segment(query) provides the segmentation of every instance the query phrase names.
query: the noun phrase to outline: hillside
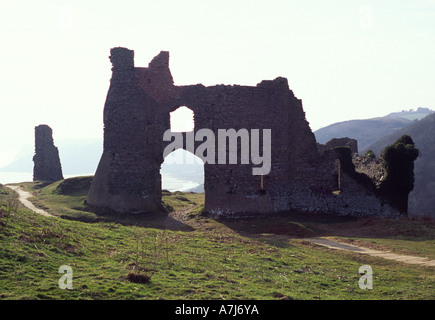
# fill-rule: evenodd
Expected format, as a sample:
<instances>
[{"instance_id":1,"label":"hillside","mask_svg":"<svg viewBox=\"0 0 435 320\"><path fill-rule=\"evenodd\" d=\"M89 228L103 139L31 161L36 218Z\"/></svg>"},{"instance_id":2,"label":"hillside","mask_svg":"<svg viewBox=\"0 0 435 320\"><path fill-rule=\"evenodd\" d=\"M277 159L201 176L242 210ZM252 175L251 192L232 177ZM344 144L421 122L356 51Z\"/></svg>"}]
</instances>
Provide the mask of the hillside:
<instances>
[{"instance_id":1,"label":"hillside","mask_svg":"<svg viewBox=\"0 0 435 320\"><path fill-rule=\"evenodd\" d=\"M404 111L392 113L386 116L368 119L352 120L335 123L320 129L314 132L317 142L324 144L333 138L349 137L358 141L358 149L360 153L367 150L368 146L385 136L388 136L396 131L409 125L416 121L418 121L434 111L426 108L419 108L415 110Z\"/></svg>"},{"instance_id":2,"label":"hillside","mask_svg":"<svg viewBox=\"0 0 435 320\"><path fill-rule=\"evenodd\" d=\"M387 117L399 117L407 119L412 121L416 120L420 120L427 116L428 115L434 112L435 111L428 109L430 108L424 108L420 107L415 110L412 109L408 110L403 110L400 112L394 112L387 115Z\"/></svg>"},{"instance_id":3,"label":"hillside","mask_svg":"<svg viewBox=\"0 0 435 320\"><path fill-rule=\"evenodd\" d=\"M399 299L434 300L434 268L394 261L375 256L326 248L305 239L309 237L322 237L379 250L434 259L434 224L429 221L388 220L373 218L361 219L305 215L289 213L254 219L215 220L204 215L201 209L205 195L179 192L163 194L163 200L167 208L174 208L166 215L120 215L100 214L87 223L79 212L87 213L82 196L87 193L89 178L60 181L46 186L30 183L21 185L36 195L32 201L36 200L57 217L44 217L24 208L19 209L5 219L0 216L0 300L84 300L294 300L395 300ZM359 289L359 267L370 264L374 269L374 290ZM72 266L73 274L73 290L63 290L58 287L60 265ZM0 186L0 209L4 209L12 192Z\"/></svg>"},{"instance_id":4,"label":"hillside","mask_svg":"<svg viewBox=\"0 0 435 320\"><path fill-rule=\"evenodd\" d=\"M382 138L368 147L378 156L385 147L391 144L404 134L410 135L421 154L415 162L415 185L414 189L409 196L409 211L411 215L418 216L429 214L435 218L435 114L431 114L423 119L397 131L392 134Z\"/></svg>"}]
</instances>

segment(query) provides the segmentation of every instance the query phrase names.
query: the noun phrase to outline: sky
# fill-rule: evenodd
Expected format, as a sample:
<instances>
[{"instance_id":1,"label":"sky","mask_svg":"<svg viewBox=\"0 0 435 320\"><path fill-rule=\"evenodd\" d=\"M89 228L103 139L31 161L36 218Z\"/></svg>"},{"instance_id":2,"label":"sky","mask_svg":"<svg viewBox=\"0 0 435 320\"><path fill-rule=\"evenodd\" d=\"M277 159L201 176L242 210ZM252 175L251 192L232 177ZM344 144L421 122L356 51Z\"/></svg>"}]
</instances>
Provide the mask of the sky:
<instances>
[{"instance_id":1,"label":"sky","mask_svg":"<svg viewBox=\"0 0 435 320\"><path fill-rule=\"evenodd\" d=\"M288 79L289 87L302 102L311 129L315 130L339 121L377 117L393 112L421 107L435 108L435 0L307 0L303 1L281 0L230 0L210 1L206 0L70 1L0 1L0 167L10 163L23 146L34 143L34 127L40 124L47 124L53 129L55 142L61 140L103 137L103 108L111 77L110 48L120 46L135 50L135 66L147 67L152 58L163 50L170 52L170 69L176 85L202 84L209 86L220 84L255 85L261 81L284 77Z\"/></svg>"}]
</instances>

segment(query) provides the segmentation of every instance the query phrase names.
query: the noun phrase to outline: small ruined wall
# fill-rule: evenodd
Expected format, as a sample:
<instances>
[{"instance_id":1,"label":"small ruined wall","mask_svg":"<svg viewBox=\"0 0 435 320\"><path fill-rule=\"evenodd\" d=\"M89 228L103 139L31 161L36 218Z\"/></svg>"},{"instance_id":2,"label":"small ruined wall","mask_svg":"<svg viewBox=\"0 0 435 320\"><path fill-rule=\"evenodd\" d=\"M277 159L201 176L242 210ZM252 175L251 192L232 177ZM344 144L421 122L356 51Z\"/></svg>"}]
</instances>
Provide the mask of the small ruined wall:
<instances>
[{"instance_id":1,"label":"small ruined wall","mask_svg":"<svg viewBox=\"0 0 435 320\"><path fill-rule=\"evenodd\" d=\"M35 153L33 159L34 163L33 178L34 181L57 181L63 179L62 171L58 149L54 144L52 133L52 129L47 125L40 125L35 128Z\"/></svg>"},{"instance_id":2,"label":"small ruined wall","mask_svg":"<svg viewBox=\"0 0 435 320\"><path fill-rule=\"evenodd\" d=\"M289 181L286 189L281 190L280 196L274 199L275 211L284 211L293 210L301 212L314 213L329 215L350 216L357 216L361 217L374 216L393 218L397 218L402 215L387 202L377 197L373 191L362 185L344 171L338 159L337 154L332 148L323 153L318 159L316 165L310 167L297 179Z\"/></svg>"},{"instance_id":3,"label":"small ruined wall","mask_svg":"<svg viewBox=\"0 0 435 320\"><path fill-rule=\"evenodd\" d=\"M373 183L378 187L385 178L387 174L386 170L383 165L383 160L380 158L373 158L369 156L360 156L354 155L353 160L354 165L357 172L360 172L365 174L372 179Z\"/></svg>"},{"instance_id":4,"label":"small ruined wall","mask_svg":"<svg viewBox=\"0 0 435 320\"><path fill-rule=\"evenodd\" d=\"M345 137L346 138L334 138L329 141L325 144L318 144L318 149L321 154L330 149L332 149L336 147L340 147L344 146L350 148L352 154L357 154L358 152L358 144L357 140Z\"/></svg>"}]
</instances>

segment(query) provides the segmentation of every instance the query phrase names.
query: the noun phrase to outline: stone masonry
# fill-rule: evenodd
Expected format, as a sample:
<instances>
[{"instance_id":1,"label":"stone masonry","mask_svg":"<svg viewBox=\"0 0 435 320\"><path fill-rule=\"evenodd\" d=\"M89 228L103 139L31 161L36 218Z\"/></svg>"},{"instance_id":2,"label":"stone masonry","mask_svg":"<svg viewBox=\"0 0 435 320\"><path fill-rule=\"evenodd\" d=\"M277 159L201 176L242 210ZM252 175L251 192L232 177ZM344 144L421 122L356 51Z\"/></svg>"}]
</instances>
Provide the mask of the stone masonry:
<instances>
[{"instance_id":1,"label":"stone masonry","mask_svg":"<svg viewBox=\"0 0 435 320\"><path fill-rule=\"evenodd\" d=\"M34 163L33 178L34 181L57 181L63 179L62 171L58 149L54 144L52 134L52 129L47 125L40 125L35 128L35 153L33 159Z\"/></svg>"},{"instance_id":2,"label":"stone masonry","mask_svg":"<svg viewBox=\"0 0 435 320\"><path fill-rule=\"evenodd\" d=\"M345 137L346 138L334 138L329 141L325 144L318 144L318 149L321 154L326 150L336 147L338 147L345 146L350 148L352 154L357 154L358 152L358 144L357 140Z\"/></svg>"},{"instance_id":3,"label":"stone masonry","mask_svg":"<svg viewBox=\"0 0 435 320\"><path fill-rule=\"evenodd\" d=\"M212 215L230 217L250 216L291 210L337 214L397 216L398 212L379 199L375 195L341 171L334 149L325 149L320 153L314 136L305 117L301 102L289 88L287 79L279 77L274 80L263 80L255 86L225 85L207 86L199 85L175 86L169 67L169 53L162 51L145 67L134 67L134 51L121 47L111 48L112 77L104 108L104 150L86 201L91 207L111 210L122 213L158 211L161 207L161 184L160 167L163 162L163 151L169 142L163 141L163 134L170 126L170 113L183 105L194 111L194 133L203 128L212 130L217 137L217 129L271 129L271 169L268 175L260 176L252 174L253 163L245 164L204 164L205 210Z\"/></svg>"}]
</instances>

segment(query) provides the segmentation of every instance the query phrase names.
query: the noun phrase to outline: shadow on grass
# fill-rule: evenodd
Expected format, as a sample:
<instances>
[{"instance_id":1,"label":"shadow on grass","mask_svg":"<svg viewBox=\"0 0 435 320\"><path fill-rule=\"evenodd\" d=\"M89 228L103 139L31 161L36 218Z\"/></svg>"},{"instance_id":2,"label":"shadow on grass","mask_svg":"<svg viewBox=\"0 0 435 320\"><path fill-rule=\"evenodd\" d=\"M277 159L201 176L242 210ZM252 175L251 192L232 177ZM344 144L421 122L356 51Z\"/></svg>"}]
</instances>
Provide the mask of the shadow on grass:
<instances>
[{"instance_id":1,"label":"shadow on grass","mask_svg":"<svg viewBox=\"0 0 435 320\"><path fill-rule=\"evenodd\" d=\"M70 203L62 204L70 209L78 209L78 217L73 214L62 217L68 219L79 220L83 218L90 219L94 216L94 221L85 221L90 222L108 221L122 224L178 231L193 231L200 227L205 232L209 231L224 232L235 232L241 235L278 246L284 246L287 239L329 236L363 238L398 238L422 241L435 238L435 222L409 219L388 219L377 217L362 217L336 216L329 214L315 214L292 211L259 216L249 218L215 219L204 212L193 212L191 207L200 208L204 203L204 194L162 191L162 212L132 214L111 212L103 209L94 210L86 205L83 201L89 188L92 177L83 177L81 178L72 178L52 184L42 182L33 184L33 189L39 189L51 194L62 196L70 196L74 198ZM203 221L208 223L200 225L202 220L192 220L202 216L208 218ZM173 212L183 212L175 216ZM221 229L222 225L230 230Z\"/></svg>"},{"instance_id":2,"label":"shadow on grass","mask_svg":"<svg viewBox=\"0 0 435 320\"><path fill-rule=\"evenodd\" d=\"M111 222L118 223L125 226L135 226L147 228L163 229L165 230L190 232L195 230L194 228L170 216L170 212L163 210L161 212L139 213L135 214L131 213L118 213L113 211L100 209L98 210L90 210L95 213L100 221Z\"/></svg>"},{"instance_id":3,"label":"shadow on grass","mask_svg":"<svg viewBox=\"0 0 435 320\"><path fill-rule=\"evenodd\" d=\"M335 216L334 215L303 213L294 212L282 212L261 217L257 217L248 219L220 219L227 227L243 235L271 243L275 241L279 244L283 242L282 238L293 239L298 239L316 237L335 237L393 239L399 239L417 241L425 241L435 239L435 223L432 221L427 221L420 219L390 219L372 216L368 217Z\"/></svg>"},{"instance_id":4,"label":"shadow on grass","mask_svg":"<svg viewBox=\"0 0 435 320\"><path fill-rule=\"evenodd\" d=\"M352 221L356 221L357 218L328 216L293 212L282 212L255 217L239 219L219 219L219 221L236 232L246 235L259 235L264 234L279 235L297 238L301 238L317 236L321 236L323 231L321 226L326 224L330 225L346 223Z\"/></svg>"}]
</instances>

